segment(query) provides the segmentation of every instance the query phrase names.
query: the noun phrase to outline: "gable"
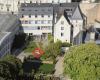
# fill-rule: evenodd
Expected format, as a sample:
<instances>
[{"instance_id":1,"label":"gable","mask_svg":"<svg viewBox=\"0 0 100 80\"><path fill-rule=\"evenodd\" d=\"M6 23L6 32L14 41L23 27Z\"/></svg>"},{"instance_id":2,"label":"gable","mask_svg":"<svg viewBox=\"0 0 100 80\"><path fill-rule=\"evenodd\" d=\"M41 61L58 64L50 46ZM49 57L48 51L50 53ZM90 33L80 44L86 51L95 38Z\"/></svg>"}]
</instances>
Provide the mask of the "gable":
<instances>
[{"instance_id":1,"label":"gable","mask_svg":"<svg viewBox=\"0 0 100 80\"><path fill-rule=\"evenodd\" d=\"M66 25L70 25L66 18L64 16L63 14L55 25L56 26L57 25L61 25L62 20L64 22L64 26L66 23Z\"/></svg>"},{"instance_id":2,"label":"gable","mask_svg":"<svg viewBox=\"0 0 100 80\"><path fill-rule=\"evenodd\" d=\"M81 12L78 6L77 7L74 12L71 18L71 19L82 20L83 20Z\"/></svg>"}]
</instances>

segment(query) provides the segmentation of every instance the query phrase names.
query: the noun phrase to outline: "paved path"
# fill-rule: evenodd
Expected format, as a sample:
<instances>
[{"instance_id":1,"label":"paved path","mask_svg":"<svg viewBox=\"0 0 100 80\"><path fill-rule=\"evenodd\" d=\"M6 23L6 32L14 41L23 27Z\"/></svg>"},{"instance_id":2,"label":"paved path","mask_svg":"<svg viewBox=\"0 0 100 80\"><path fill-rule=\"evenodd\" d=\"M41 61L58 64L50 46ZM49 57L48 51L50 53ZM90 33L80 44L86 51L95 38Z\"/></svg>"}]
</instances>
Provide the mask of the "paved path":
<instances>
[{"instance_id":1,"label":"paved path","mask_svg":"<svg viewBox=\"0 0 100 80\"><path fill-rule=\"evenodd\" d=\"M70 79L66 76L65 78L63 75L63 63L64 57L58 57L58 61L55 66L55 70L56 70L54 74L56 76L61 78L61 80L72 80Z\"/></svg>"},{"instance_id":2,"label":"paved path","mask_svg":"<svg viewBox=\"0 0 100 80\"><path fill-rule=\"evenodd\" d=\"M54 75L59 76L63 74L63 58L65 57L58 57L58 61L55 66L55 70L56 70L54 74Z\"/></svg>"}]
</instances>

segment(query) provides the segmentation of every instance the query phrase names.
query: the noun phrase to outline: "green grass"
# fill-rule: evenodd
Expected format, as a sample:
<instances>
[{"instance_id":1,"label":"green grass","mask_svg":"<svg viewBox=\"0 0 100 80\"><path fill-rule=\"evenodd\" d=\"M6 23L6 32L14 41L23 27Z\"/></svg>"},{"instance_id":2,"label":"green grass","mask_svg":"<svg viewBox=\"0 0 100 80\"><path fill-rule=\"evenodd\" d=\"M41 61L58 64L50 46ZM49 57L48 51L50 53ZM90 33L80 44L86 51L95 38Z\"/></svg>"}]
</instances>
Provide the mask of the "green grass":
<instances>
[{"instance_id":1,"label":"green grass","mask_svg":"<svg viewBox=\"0 0 100 80\"><path fill-rule=\"evenodd\" d=\"M30 42L24 50L24 52L28 53L32 53L32 52L37 46L35 42Z\"/></svg>"},{"instance_id":2,"label":"green grass","mask_svg":"<svg viewBox=\"0 0 100 80\"><path fill-rule=\"evenodd\" d=\"M51 74L55 71L54 70L55 65L53 64L42 64L39 68L38 72L40 72L46 74Z\"/></svg>"}]
</instances>

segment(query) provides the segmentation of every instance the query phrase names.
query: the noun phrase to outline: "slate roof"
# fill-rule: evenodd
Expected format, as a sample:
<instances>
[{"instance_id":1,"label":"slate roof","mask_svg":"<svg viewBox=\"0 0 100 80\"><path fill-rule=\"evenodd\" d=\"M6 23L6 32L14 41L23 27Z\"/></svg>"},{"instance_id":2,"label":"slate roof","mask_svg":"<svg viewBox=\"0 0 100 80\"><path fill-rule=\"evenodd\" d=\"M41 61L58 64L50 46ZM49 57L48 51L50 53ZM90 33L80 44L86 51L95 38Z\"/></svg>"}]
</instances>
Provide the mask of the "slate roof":
<instances>
[{"instance_id":1,"label":"slate roof","mask_svg":"<svg viewBox=\"0 0 100 80\"><path fill-rule=\"evenodd\" d=\"M21 7L52 7L52 4L50 3L21 3Z\"/></svg>"},{"instance_id":2,"label":"slate roof","mask_svg":"<svg viewBox=\"0 0 100 80\"><path fill-rule=\"evenodd\" d=\"M83 17L81 12L78 6L77 7L74 12L71 18L69 19L79 20L83 20Z\"/></svg>"},{"instance_id":3,"label":"slate roof","mask_svg":"<svg viewBox=\"0 0 100 80\"><path fill-rule=\"evenodd\" d=\"M0 40L8 33L1 32L0 33Z\"/></svg>"},{"instance_id":4,"label":"slate roof","mask_svg":"<svg viewBox=\"0 0 100 80\"><path fill-rule=\"evenodd\" d=\"M41 4L37 3L22 3L20 8L19 9L19 14L21 14L22 16L22 14L26 15L30 14L33 15L38 14L36 15L44 14L48 14L46 15L53 14L53 10L54 12L54 14L57 14L55 13L60 14L64 13L64 10L67 9L72 9L72 14L78 5L78 3L61 3L57 4L47 3L39 3ZM44 9L44 11L40 10L43 9ZM36 10L37 8L37 12ZM48 10L49 8L49 12Z\"/></svg>"},{"instance_id":5,"label":"slate roof","mask_svg":"<svg viewBox=\"0 0 100 80\"><path fill-rule=\"evenodd\" d=\"M14 25L14 23L16 23L17 19L15 15L11 15L11 14L9 14L7 15L7 14L0 14L0 32L8 31L7 32L13 31L14 26L13 25ZM13 27L12 26L13 26Z\"/></svg>"}]
</instances>

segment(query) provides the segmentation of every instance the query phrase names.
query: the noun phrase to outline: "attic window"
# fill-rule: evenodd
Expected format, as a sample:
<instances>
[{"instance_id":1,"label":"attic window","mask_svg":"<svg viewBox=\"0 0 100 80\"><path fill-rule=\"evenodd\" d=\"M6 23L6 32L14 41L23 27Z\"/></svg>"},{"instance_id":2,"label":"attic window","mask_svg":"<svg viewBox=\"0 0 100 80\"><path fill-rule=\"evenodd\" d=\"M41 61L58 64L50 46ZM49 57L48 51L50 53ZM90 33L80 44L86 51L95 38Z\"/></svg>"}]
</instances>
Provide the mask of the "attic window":
<instances>
[{"instance_id":1,"label":"attic window","mask_svg":"<svg viewBox=\"0 0 100 80\"><path fill-rule=\"evenodd\" d=\"M61 21L61 24L64 24L64 21Z\"/></svg>"},{"instance_id":2,"label":"attic window","mask_svg":"<svg viewBox=\"0 0 100 80\"><path fill-rule=\"evenodd\" d=\"M35 14L36 19L37 18L37 14Z\"/></svg>"},{"instance_id":3,"label":"attic window","mask_svg":"<svg viewBox=\"0 0 100 80\"><path fill-rule=\"evenodd\" d=\"M72 11L72 9L66 9L66 11Z\"/></svg>"},{"instance_id":4,"label":"attic window","mask_svg":"<svg viewBox=\"0 0 100 80\"><path fill-rule=\"evenodd\" d=\"M44 17L43 13L41 16Z\"/></svg>"},{"instance_id":5,"label":"attic window","mask_svg":"<svg viewBox=\"0 0 100 80\"><path fill-rule=\"evenodd\" d=\"M66 11L70 11L70 9L66 9Z\"/></svg>"},{"instance_id":6,"label":"attic window","mask_svg":"<svg viewBox=\"0 0 100 80\"><path fill-rule=\"evenodd\" d=\"M31 14L29 14L29 18L31 18Z\"/></svg>"}]
</instances>

